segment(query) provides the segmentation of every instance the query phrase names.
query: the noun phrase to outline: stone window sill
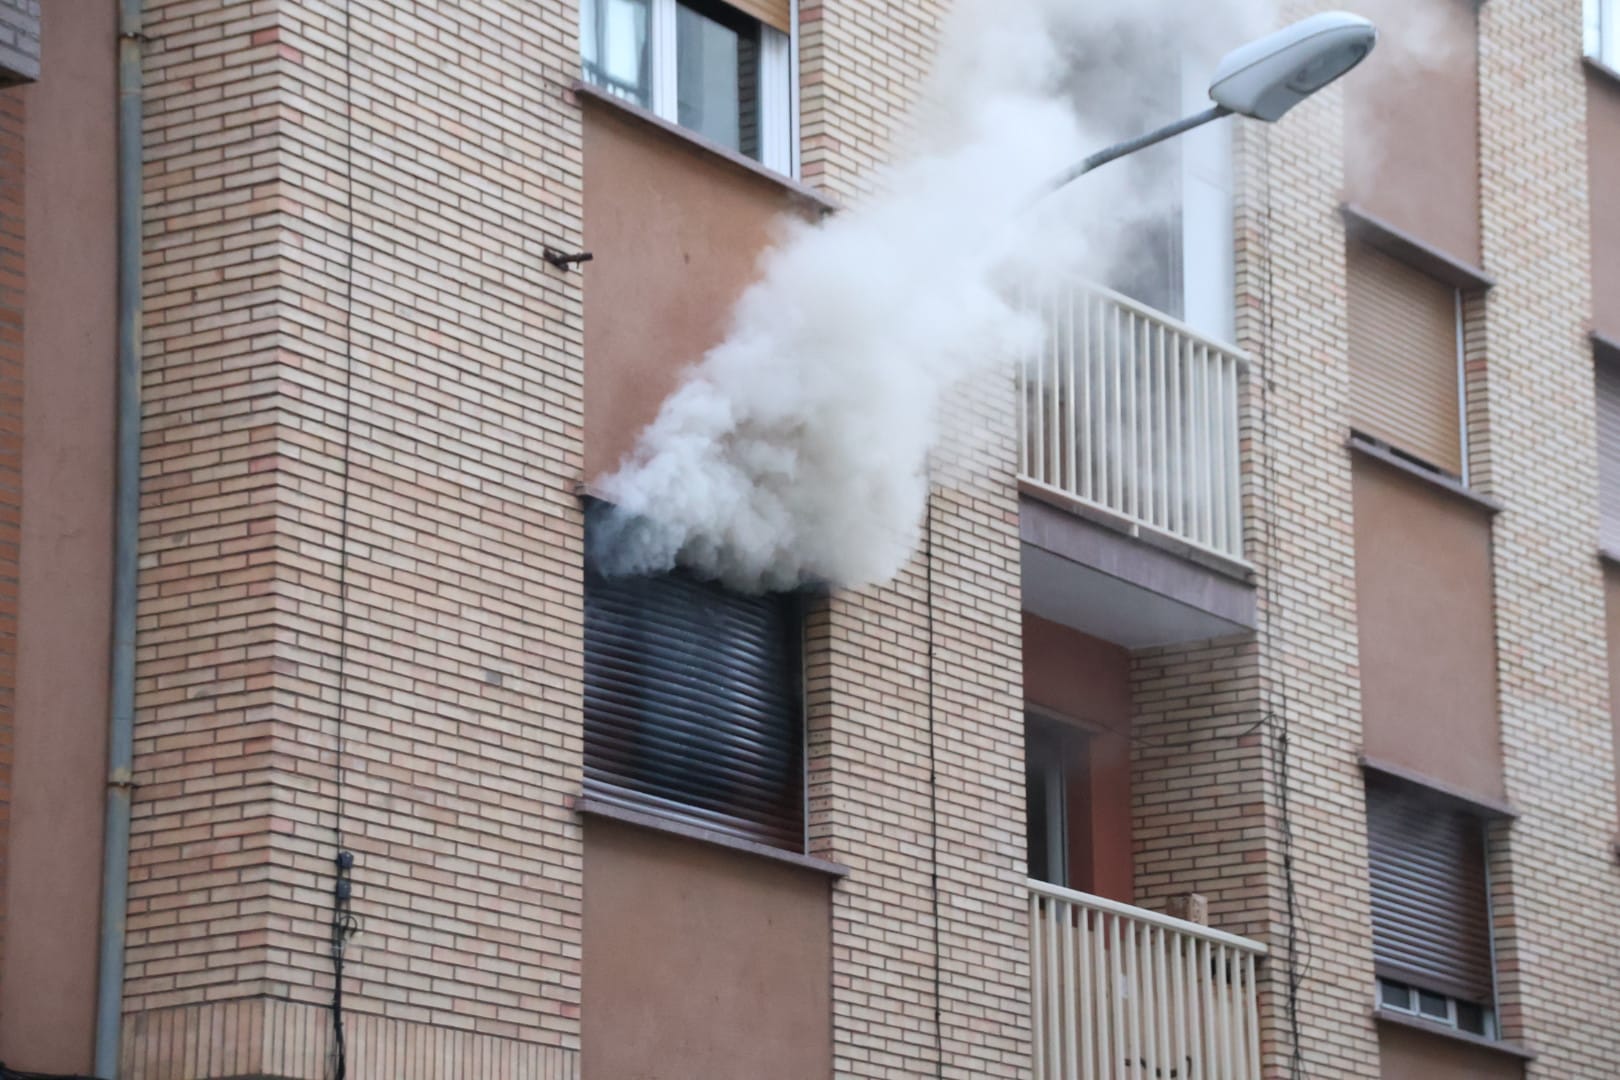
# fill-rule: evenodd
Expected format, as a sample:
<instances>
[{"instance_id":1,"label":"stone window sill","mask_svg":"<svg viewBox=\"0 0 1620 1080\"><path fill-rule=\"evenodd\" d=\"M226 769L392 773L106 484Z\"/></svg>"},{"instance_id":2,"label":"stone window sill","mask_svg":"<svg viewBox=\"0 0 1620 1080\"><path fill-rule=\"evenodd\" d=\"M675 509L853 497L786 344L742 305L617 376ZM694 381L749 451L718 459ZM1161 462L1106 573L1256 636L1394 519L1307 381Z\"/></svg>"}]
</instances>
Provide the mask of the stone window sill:
<instances>
[{"instance_id":1,"label":"stone window sill","mask_svg":"<svg viewBox=\"0 0 1620 1080\"><path fill-rule=\"evenodd\" d=\"M628 809L587 795L581 795L575 800L573 809L583 817L606 820L714 846L813 872L834 879L847 877L851 872L849 868L838 863L734 837L671 817L649 812Z\"/></svg>"},{"instance_id":2,"label":"stone window sill","mask_svg":"<svg viewBox=\"0 0 1620 1080\"><path fill-rule=\"evenodd\" d=\"M1493 515L1506 509L1501 502L1478 492L1451 477L1416 464L1390 449L1354 432L1346 444L1353 453L1370 458L1422 480L1447 494L1465 501Z\"/></svg>"},{"instance_id":3,"label":"stone window sill","mask_svg":"<svg viewBox=\"0 0 1620 1080\"><path fill-rule=\"evenodd\" d=\"M759 162L662 117L645 108L618 98L590 83L580 80L570 87L577 98L596 106L612 110L648 126L702 153L716 158L735 168L743 170L780 188L792 198L823 214L831 214L841 209L839 205L820 192L790 177L768 168Z\"/></svg>"},{"instance_id":4,"label":"stone window sill","mask_svg":"<svg viewBox=\"0 0 1620 1080\"><path fill-rule=\"evenodd\" d=\"M1458 1042L1506 1057L1528 1062L1538 1057L1535 1052L1522 1044L1511 1041L1490 1039L1426 1021L1418 1017L1375 1007L1373 1015L1378 1024L1398 1027Z\"/></svg>"}]
</instances>

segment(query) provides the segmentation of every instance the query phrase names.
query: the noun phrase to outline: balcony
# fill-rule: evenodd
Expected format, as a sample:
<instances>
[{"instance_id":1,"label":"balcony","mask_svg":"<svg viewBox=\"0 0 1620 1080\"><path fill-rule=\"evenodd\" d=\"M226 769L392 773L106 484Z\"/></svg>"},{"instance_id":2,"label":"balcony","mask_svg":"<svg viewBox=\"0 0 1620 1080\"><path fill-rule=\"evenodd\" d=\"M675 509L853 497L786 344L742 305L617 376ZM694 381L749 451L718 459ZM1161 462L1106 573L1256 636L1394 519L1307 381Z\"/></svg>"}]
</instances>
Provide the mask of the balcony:
<instances>
[{"instance_id":1,"label":"balcony","mask_svg":"<svg viewBox=\"0 0 1620 1080\"><path fill-rule=\"evenodd\" d=\"M1256 969L1266 951L1261 943L1091 895L1030 881L1034 1080L1261 1080Z\"/></svg>"},{"instance_id":2,"label":"balcony","mask_svg":"<svg viewBox=\"0 0 1620 1080\"><path fill-rule=\"evenodd\" d=\"M1051 290L1039 301L1050 330L1043 347L1019 366L1020 483L1024 497L1025 593L1049 609L1035 613L1130 648L1195 640L1253 628L1254 603L1244 560L1240 415L1248 362L1242 354L1120 294L1089 284Z\"/></svg>"}]
</instances>

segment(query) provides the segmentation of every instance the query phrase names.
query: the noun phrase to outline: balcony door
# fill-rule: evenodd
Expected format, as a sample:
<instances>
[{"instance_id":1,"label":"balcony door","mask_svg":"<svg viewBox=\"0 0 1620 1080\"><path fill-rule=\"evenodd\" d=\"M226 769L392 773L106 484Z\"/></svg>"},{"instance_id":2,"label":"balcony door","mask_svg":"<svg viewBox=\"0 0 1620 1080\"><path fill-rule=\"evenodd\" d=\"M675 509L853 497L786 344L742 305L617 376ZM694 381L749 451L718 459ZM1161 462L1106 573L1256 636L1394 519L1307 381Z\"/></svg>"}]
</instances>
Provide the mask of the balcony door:
<instances>
[{"instance_id":1,"label":"balcony door","mask_svg":"<svg viewBox=\"0 0 1620 1080\"><path fill-rule=\"evenodd\" d=\"M1124 736L1041 715L1026 716L1026 833L1030 878L1127 903L1133 902L1130 816L1128 741Z\"/></svg>"}]
</instances>

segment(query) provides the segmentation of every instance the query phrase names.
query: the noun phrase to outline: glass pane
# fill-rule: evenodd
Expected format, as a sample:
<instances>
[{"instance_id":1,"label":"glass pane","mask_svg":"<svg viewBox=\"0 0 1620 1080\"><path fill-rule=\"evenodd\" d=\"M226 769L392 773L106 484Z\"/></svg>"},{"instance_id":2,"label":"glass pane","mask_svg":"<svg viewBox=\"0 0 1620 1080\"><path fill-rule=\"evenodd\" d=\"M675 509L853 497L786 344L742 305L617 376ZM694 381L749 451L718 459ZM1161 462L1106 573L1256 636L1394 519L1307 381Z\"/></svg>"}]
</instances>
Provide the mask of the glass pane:
<instances>
[{"instance_id":1,"label":"glass pane","mask_svg":"<svg viewBox=\"0 0 1620 1080\"><path fill-rule=\"evenodd\" d=\"M1026 813L1028 876L1036 880L1053 882L1049 854L1051 837L1047 811L1048 799L1047 771L1043 764L1032 761L1026 761Z\"/></svg>"},{"instance_id":2,"label":"glass pane","mask_svg":"<svg viewBox=\"0 0 1620 1080\"><path fill-rule=\"evenodd\" d=\"M717 143L757 159L759 155L758 109L759 85L759 25L722 5L678 4L676 27L678 122Z\"/></svg>"},{"instance_id":3,"label":"glass pane","mask_svg":"<svg viewBox=\"0 0 1620 1080\"><path fill-rule=\"evenodd\" d=\"M1406 1011L1412 1011L1411 992L1410 988L1404 985L1380 979L1379 985L1380 1003L1384 1006Z\"/></svg>"},{"instance_id":4,"label":"glass pane","mask_svg":"<svg viewBox=\"0 0 1620 1080\"><path fill-rule=\"evenodd\" d=\"M585 0L581 10L581 50L586 77L590 82L644 107L650 107L650 83L648 69L649 0Z\"/></svg>"},{"instance_id":5,"label":"glass pane","mask_svg":"<svg viewBox=\"0 0 1620 1080\"><path fill-rule=\"evenodd\" d=\"M1457 1011L1457 1027L1462 1031L1482 1036L1487 1036L1486 1010L1481 1006L1470 1002L1458 1001L1456 1005Z\"/></svg>"},{"instance_id":6,"label":"glass pane","mask_svg":"<svg viewBox=\"0 0 1620 1080\"><path fill-rule=\"evenodd\" d=\"M1445 996L1419 991L1419 1012L1425 1016L1445 1020L1450 1020L1449 1001Z\"/></svg>"}]
</instances>

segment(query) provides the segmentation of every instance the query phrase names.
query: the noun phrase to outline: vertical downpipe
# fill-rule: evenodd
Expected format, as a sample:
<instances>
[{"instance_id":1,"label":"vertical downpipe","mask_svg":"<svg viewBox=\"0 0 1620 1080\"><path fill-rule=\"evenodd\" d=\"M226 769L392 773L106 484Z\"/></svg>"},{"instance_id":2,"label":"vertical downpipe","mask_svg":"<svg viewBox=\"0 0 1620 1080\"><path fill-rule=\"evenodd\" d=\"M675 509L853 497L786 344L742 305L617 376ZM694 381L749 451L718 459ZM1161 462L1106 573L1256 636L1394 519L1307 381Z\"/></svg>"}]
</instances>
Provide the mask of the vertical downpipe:
<instances>
[{"instance_id":1,"label":"vertical downpipe","mask_svg":"<svg viewBox=\"0 0 1620 1080\"><path fill-rule=\"evenodd\" d=\"M141 418L141 336L142 34L141 0L120 0L118 34L118 184L116 409L117 413L114 524L114 559L107 779L94 1064L96 1077L117 1080L120 1054L132 786Z\"/></svg>"}]
</instances>

